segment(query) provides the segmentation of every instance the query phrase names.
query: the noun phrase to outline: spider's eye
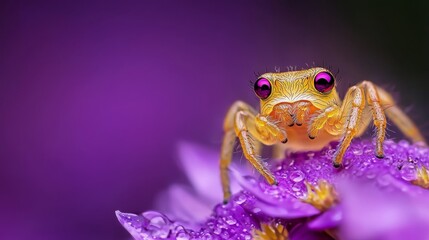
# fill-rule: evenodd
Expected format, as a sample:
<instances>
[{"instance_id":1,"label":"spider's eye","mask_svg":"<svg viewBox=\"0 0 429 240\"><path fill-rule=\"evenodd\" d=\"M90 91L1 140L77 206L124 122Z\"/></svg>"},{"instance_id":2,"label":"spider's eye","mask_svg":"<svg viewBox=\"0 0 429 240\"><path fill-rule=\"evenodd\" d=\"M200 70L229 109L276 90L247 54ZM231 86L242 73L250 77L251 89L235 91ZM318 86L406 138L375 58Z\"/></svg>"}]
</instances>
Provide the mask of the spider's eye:
<instances>
[{"instance_id":1,"label":"spider's eye","mask_svg":"<svg viewBox=\"0 0 429 240\"><path fill-rule=\"evenodd\" d=\"M322 93L326 93L332 90L335 84L334 77L328 72L321 72L317 74L314 79L314 85L316 89L317 90Z\"/></svg>"},{"instance_id":2,"label":"spider's eye","mask_svg":"<svg viewBox=\"0 0 429 240\"><path fill-rule=\"evenodd\" d=\"M254 90L257 96L262 99L266 99L271 93L271 83L265 78L261 78L257 80L254 85Z\"/></svg>"}]
</instances>

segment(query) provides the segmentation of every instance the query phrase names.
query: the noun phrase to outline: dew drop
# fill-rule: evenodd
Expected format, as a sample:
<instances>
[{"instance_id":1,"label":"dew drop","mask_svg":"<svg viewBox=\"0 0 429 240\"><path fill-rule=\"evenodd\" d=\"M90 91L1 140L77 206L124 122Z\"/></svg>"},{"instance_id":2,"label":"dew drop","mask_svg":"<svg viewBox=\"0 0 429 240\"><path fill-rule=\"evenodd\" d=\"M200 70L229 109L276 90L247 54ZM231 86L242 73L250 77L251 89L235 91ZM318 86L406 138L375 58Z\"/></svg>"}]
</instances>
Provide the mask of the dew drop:
<instances>
[{"instance_id":1,"label":"dew drop","mask_svg":"<svg viewBox=\"0 0 429 240\"><path fill-rule=\"evenodd\" d=\"M373 153L373 148L366 148L364 151L365 154L368 154Z\"/></svg>"},{"instance_id":2,"label":"dew drop","mask_svg":"<svg viewBox=\"0 0 429 240\"><path fill-rule=\"evenodd\" d=\"M247 199L245 195L242 194L238 196L235 200L236 203L240 205L244 203L244 201L245 203Z\"/></svg>"},{"instance_id":3,"label":"dew drop","mask_svg":"<svg viewBox=\"0 0 429 240\"><path fill-rule=\"evenodd\" d=\"M292 172L289 177L292 181L298 183L296 182L301 182L304 178L304 173L302 171L298 170L293 172Z\"/></svg>"},{"instance_id":4,"label":"dew drop","mask_svg":"<svg viewBox=\"0 0 429 240\"><path fill-rule=\"evenodd\" d=\"M229 225L235 225L237 222L233 217L229 216L228 218L227 216L226 223Z\"/></svg>"},{"instance_id":5,"label":"dew drop","mask_svg":"<svg viewBox=\"0 0 429 240\"><path fill-rule=\"evenodd\" d=\"M293 184L292 189L293 191L297 192L301 190L301 188L302 184L298 183L294 183L296 184Z\"/></svg>"},{"instance_id":6,"label":"dew drop","mask_svg":"<svg viewBox=\"0 0 429 240\"><path fill-rule=\"evenodd\" d=\"M272 196L278 195L280 192L278 189L273 187L274 188L269 188L267 191L268 194Z\"/></svg>"},{"instance_id":7,"label":"dew drop","mask_svg":"<svg viewBox=\"0 0 429 240\"><path fill-rule=\"evenodd\" d=\"M409 143L408 141L404 140L400 140L398 143L398 145L404 148L408 148L410 144Z\"/></svg>"},{"instance_id":8,"label":"dew drop","mask_svg":"<svg viewBox=\"0 0 429 240\"><path fill-rule=\"evenodd\" d=\"M209 228L213 229L214 227L214 223L212 222L208 222L207 225Z\"/></svg>"},{"instance_id":9,"label":"dew drop","mask_svg":"<svg viewBox=\"0 0 429 240\"><path fill-rule=\"evenodd\" d=\"M406 180L407 181L415 180L416 178L416 171L414 165L413 165L409 163L406 163L402 166L401 171L401 175L402 179Z\"/></svg>"},{"instance_id":10,"label":"dew drop","mask_svg":"<svg viewBox=\"0 0 429 240\"><path fill-rule=\"evenodd\" d=\"M363 150L361 149L354 149L353 152L353 154L358 156L363 154Z\"/></svg>"},{"instance_id":11,"label":"dew drop","mask_svg":"<svg viewBox=\"0 0 429 240\"><path fill-rule=\"evenodd\" d=\"M204 236L204 239L207 240L212 240L213 238L210 233L206 233Z\"/></svg>"},{"instance_id":12,"label":"dew drop","mask_svg":"<svg viewBox=\"0 0 429 240\"><path fill-rule=\"evenodd\" d=\"M389 185L389 175L387 174L385 174L377 178L377 181L380 186L384 187Z\"/></svg>"},{"instance_id":13,"label":"dew drop","mask_svg":"<svg viewBox=\"0 0 429 240\"><path fill-rule=\"evenodd\" d=\"M222 231L223 230L219 228L215 228L213 232L214 234L219 235Z\"/></svg>"},{"instance_id":14,"label":"dew drop","mask_svg":"<svg viewBox=\"0 0 429 240\"><path fill-rule=\"evenodd\" d=\"M315 163L313 166L315 170L320 170L321 169L321 165L319 163Z\"/></svg>"},{"instance_id":15,"label":"dew drop","mask_svg":"<svg viewBox=\"0 0 429 240\"><path fill-rule=\"evenodd\" d=\"M224 231L221 236L222 236L223 239L230 239L229 233L225 231Z\"/></svg>"},{"instance_id":16,"label":"dew drop","mask_svg":"<svg viewBox=\"0 0 429 240\"><path fill-rule=\"evenodd\" d=\"M261 212L261 209L259 208L255 208L251 211L253 211L253 213L257 213Z\"/></svg>"},{"instance_id":17,"label":"dew drop","mask_svg":"<svg viewBox=\"0 0 429 240\"><path fill-rule=\"evenodd\" d=\"M368 179L374 179L376 177L376 173L375 170L368 170L366 176Z\"/></svg>"},{"instance_id":18,"label":"dew drop","mask_svg":"<svg viewBox=\"0 0 429 240\"><path fill-rule=\"evenodd\" d=\"M311 169L309 165L310 164L306 164L304 168L304 171L308 173L312 170Z\"/></svg>"},{"instance_id":19,"label":"dew drop","mask_svg":"<svg viewBox=\"0 0 429 240\"><path fill-rule=\"evenodd\" d=\"M176 234L176 239L181 240L186 240L190 239L190 238L189 234L183 231L179 232Z\"/></svg>"}]
</instances>

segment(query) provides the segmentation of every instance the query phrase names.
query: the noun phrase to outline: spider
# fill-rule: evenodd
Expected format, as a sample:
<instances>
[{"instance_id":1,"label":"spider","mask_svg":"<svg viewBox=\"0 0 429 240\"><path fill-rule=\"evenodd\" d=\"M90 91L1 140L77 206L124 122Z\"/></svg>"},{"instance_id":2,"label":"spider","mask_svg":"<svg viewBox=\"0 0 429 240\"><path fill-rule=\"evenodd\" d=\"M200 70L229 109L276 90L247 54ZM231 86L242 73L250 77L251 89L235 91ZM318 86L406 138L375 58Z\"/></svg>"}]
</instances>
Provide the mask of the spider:
<instances>
[{"instance_id":1,"label":"spider","mask_svg":"<svg viewBox=\"0 0 429 240\"><path fill-rule=\"evenodd\" d=\"M412 121L395 103L391 95L370 81L365 81L349 88L343 100L340 99L335 87L335 79L332 73L326 69L318 67L304 70L272 73L266 73L260 76L254 84L254 91L260 100L260 109L259 113L247 103L237 100L229 109L224 120L224 136L221 149L220 164L221 179L225 203L231 196L229 181L228 168L231 162L235 140L238 138L245 157L270 184L278 184L275 178L258 156L262 145L274 145L274 157L279 157L287 150L297 151L308 150L317 150L322 148L332 141L340 141L332 160L334 167L339 168L345 153L353 138L363 134L372 121L374 125L376 134L375 157L384 158L383 142L385 138L386 124L386 116L400 129L403 134L414 142L425 142L423 136Z\"/></svg>"}]
</instances>

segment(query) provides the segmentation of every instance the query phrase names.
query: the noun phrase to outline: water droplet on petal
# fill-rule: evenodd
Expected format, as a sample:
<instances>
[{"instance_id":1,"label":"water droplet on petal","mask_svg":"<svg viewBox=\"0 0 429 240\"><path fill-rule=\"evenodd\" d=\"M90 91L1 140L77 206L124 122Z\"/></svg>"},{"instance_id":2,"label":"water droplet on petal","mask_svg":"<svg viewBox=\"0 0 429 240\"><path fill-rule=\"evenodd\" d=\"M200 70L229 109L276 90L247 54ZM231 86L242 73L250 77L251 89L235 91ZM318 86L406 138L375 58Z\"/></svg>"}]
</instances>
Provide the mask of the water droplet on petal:
<instances>
[{"instance_id":1,"label":"water droplet on petal","mask_svg":"<svg viewBox=\"0 0 429 240\"><path fill-rule=\"evenodd\" d=\"M377 181L380 186L384 187L389 185L389 175L387 174L385 174L377 178Z\"/></svg>"},{"instance_id":2,"label":"water droplet on petal","mask_svg":"<svg viewBox=\"0 0 429 240\"><path fill-rule=\"evenodd\" d=\"M176 239L181 240L186 240L190 239L190 235L184 231L181 231L176 234Z\"/></svg>"},{"instance_id":3,"label":"water droplet on petal","mask_svg":"<svg viewBox=\"0 0 429 240\"><path fill-rule=\"evenodd\" d=\"M222 231L222 229L220 228L215 228L213 232L214 233L217 235L219 235Z\"/></svg>"},{"instance_id":4,"label":"water droplet on petal","mask_svg":"<svg viewBox=\"0 0 429 240\"><path fill-rule=\"evenodd\" d=\"M363 150L361 149L354 149L353 152L353 154L358 156L363 154Z\"/></svg>"},{"instance_id":5,"label":"water droplet on petal","mask_svg":"<svg viewBox=\"0 0 429 240\"><path fill-rule=\"evenodd\" d=\"M204 240L212 240L213 238L210 233L205 233L204 238Z\"/></svg>"},{"instance_id":6,"label":"water droplet on petal","mask_svg":"<svg viewBox=\"0 0 429 240\"><path fill-rule=\"evenodd\" d=\"M237 223L236 218L235 220L232 216L228 216L226 219L226 223L229 225L235 225Z\"/></svg>"},{"instance_id":7,"label":"water droplet on petal","mask_svg":"<svg viewBox=\"0 0 429 240\"><path fill-rule=\"evenodd\" d=\"M290 179L294 182L301 182L304 178L304 173L302 171L298 170L293 172L290 174Z\"/></svg>"},{"instance_id":8,"label":"water droplet on petal","mask_svg":"<svg viewBox=\"0 0 429 240\"><path fill-rule=\"evenodd\" d=\"M246 203L247 197L245 195L241 194L235 199L235 202L240 205L244 203L245 201Z\"/></svg>"},{"instance_id":9,"label":"water droplet on petal","mask_svg":"<svg viewBox=\"0 0 429 240\"><path fill-rule=\"evenodd\" d=\"M259 208L254 208L253 211L253 213L257 213L261 212L261 209Z\"/></svg>"},{"instance_id":10,"label":"water droplet on petal","mask_svg":"<svg viewBox=\"0 0 429 240\"><path fill-rule=\"evenodd\" d=\"M373 179L375 178L377 174L376 175L376 170L374 169L368 169L370 170L365 170L367 171L366 173L366 177L369 179Z\"/></svg>"},{"instance_id":11,"label":"water droplet on petal","mask_svg":"<svg viewBox=\"0 0 429 240\"><path fill-rule=\"evenodd\" d=\"M292 190L296 192L300 191L302 186L304 185L300 183L296 183L292 186Z\"/></svg>"},{"instance_id":12,"label":"water droplet on petal","mask_svg":"<svg viewBox=\"0 0 429 240\"><path fill-rule=\"evenodd\" d=\"M416 171L415 166L409 163L406 163L402 166L401 171L401 175L402 179L403 179L407 181L415 180L416 178Z\"/></svg>"},{"instance_id":13,"label":"water droplet on petal","mask_svg":"<svg viewBox=\"0 0 429 240\"><path fill-rule=\"evenodd\" d=\"M408 141L404 140L400 140L398 143L398 145L404 148L408 148L410 144L409 143Z\"/></svg>"},{"instance_id":14,"label":"water droplet on petal","mask_svg":"<svg viewBox=\"0 0 429 240\"><path fill-rule=\"evenodd\" d=\"M270 188L266 191L269 195L274 196L278 195L280 191L278 189L274 187L273 187L271 188Z\"/></svg>"},{"instance_id":15,"label":"water droplet on petal","mask_svg":"<svg viewBox=\"0 0 429 240\"><path fill-rule=\"evenodd\" d=\"M321 169L321 165L319 163L315 163L313 166L315 170L320 170Z\"/></svg>"}]
</instances>

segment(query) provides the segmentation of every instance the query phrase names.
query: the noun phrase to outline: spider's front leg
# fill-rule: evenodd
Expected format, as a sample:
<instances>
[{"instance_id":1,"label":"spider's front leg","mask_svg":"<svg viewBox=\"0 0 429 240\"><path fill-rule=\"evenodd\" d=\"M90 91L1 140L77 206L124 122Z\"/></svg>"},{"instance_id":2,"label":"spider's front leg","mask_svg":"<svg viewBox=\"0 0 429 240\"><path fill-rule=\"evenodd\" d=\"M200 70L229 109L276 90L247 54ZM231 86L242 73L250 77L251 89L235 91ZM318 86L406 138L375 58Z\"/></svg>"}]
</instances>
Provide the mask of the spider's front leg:
<instances>
[{"instance_id":1,"label":"spider's front leg","mask_svg":"<svg viewBox=\"0 0 429 240\"><path fill-rule=\"evenodd\" d=\"M352 140L358 131L358 129L363 111L365 107L365 96L364 92L362 88L358 86L353 86L347 92L343 103L338 115L339 118L348 117L344 128L344 132L343 136L340 141L333 160L333 165L337 168L341 166L342 160L344 155ZM384 140L384 134L383 137Z\"/></svg>"},{"instance_id":2,"label":"spider's front leg","mask_svg":"<svg viewBox=\"0 0 429 240\"><path fill-rule=\"evenodd\" d=\"M225 135L223 140L221 152L220 167L221 179L224 198L224 202L227 202L231 195L230 186L230 181L228 173L228 168L231 162L235 138L238 137L245 157L266 179L271 184L276 184L276 180L270 171L259 158L257 149L260 147L255 148L255 144L259 145L261 142L268 145L281 141L285 142L285 139L287 139L286 132L278 128L276 124L265 117L256 114L255 110L244 102L238 101L232 105L226 116L224 126ZM253 142L252 136L258 140Z\"/></svg>"},{"instance_id":3,"label":"spider's front leg","mask_svg":"<svg viewBox=\"0 0 429 240\"><path fill-rule=\"evenodd\" d=\"M365 97L363 89L359 86L355 86L350 88L346 94L345 98L341 107L335 103L325 109L312 119L309 124L308 133L309 138L313 139L317 137L321 129L328 129L327 125L329 125L330 134L337 135L343 134L333 160L333 164L336 168L340 166L345 152L350 144L351 141L358 132L361 126L360 121L365 105Z\"/></svg>"}]
</instances>

